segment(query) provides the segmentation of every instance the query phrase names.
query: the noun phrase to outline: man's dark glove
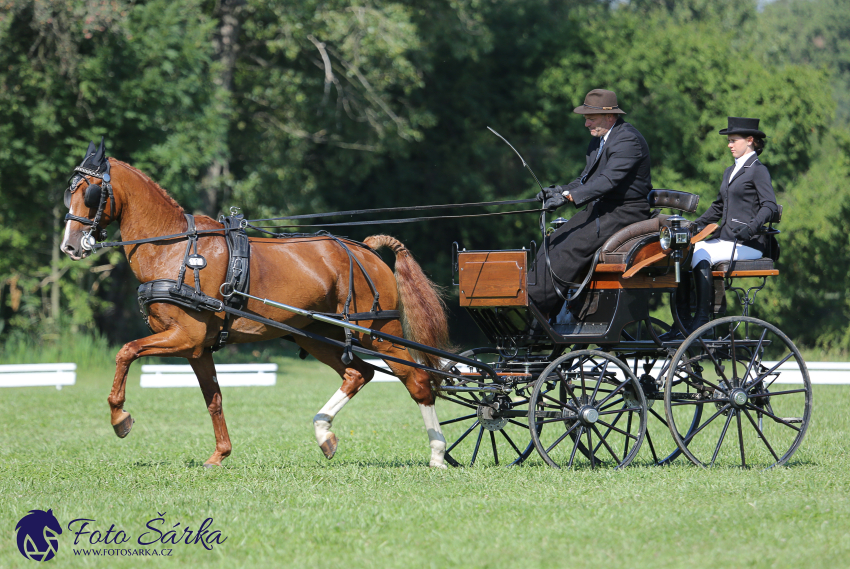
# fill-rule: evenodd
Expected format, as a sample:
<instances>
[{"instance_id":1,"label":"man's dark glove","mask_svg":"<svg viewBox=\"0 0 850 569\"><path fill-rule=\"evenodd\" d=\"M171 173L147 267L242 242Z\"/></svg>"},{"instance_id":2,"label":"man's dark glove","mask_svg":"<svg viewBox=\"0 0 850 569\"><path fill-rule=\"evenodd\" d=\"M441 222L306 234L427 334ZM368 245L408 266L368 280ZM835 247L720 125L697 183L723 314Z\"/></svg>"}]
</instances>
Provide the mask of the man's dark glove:
<instances>
[{"instance_id":1,"label":"man's dark glove","mask_svg":"<svg viewBox=\"0 0 850 569\"><path fill-rule=\"evenodd\" d=\"M735 226L732 230L732 232L737 238L740 242L745 242L751 239L754 235L754 231L750 227L746 225L741 224Z\"/></svg>"},{"instance_id":2,"label":"man's dark glove","mask_svg":"<svg viewBox=\"0 0 850 569\"><path fill-rule=\"evenodd\" d=\"M706 226L702 224L697 221L693 221L688 226L690 231L692 235L696 235L702 231L705 227Z\"/></svg>"},{"instance_id":3,"label":"man's dark glove","mask_svg":"<svg viewBox=\"0 0 850 569\"><path fill-rule=\"evenodd\" d=\"M546 211L551 212L565 204L568 201L567 198L560 193L554 193L551 197L547 198L544 203L543 207Z\"/></svg>"},{"instance_id":4,"label":"man's dark glove","mask_svg":"<svg viewBox=\"0 0 850 569\"><path fill-rule=\"evenodd\" d=\"M559 186L552 185L543 189L538 193L536 197L538 201L544 202L549 199L555 195L560 193L558 190Z\"/></svg>"}]
</instances>

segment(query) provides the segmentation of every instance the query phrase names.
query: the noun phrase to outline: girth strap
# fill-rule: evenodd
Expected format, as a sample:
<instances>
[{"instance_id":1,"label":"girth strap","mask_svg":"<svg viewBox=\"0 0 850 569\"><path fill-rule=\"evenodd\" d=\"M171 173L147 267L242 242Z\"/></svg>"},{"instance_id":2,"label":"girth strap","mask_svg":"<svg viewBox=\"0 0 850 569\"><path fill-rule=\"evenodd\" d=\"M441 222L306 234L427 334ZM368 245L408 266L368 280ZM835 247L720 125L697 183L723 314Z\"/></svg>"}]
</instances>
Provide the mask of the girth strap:
<instances>
[{"instance_id":1,"label":"girth strap","mask_svg":"<svg viewBox=\"0 0 850 569\"><path fill-rule=\"evenodd\" d=\"M224 302L226 306L238 309L242 308L245 302L244 298L233 293L233 291L248 292L250 284L250 244L248 236L245 230L246 223L242 214L237 214L235 208L231 208L232 215L226 217L222 216L219 220L224 226L229 256L225 280L220 290L224 293ZM210 349L214 352L219 350L226 345L229 335L229 328L231 320L230 313L226 313L222 327L217 342Z\"/></svg>"}]
</instances>

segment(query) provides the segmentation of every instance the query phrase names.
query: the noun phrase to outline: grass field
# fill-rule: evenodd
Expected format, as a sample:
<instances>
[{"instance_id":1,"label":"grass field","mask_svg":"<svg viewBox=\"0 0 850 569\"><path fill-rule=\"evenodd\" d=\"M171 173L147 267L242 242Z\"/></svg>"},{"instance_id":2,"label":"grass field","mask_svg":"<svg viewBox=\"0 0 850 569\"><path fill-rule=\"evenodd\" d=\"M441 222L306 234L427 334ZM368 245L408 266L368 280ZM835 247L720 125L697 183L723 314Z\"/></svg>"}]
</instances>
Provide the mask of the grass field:
<instances>
[{"instance_id":1,"label":"grass field","mask_svg":"<svg viewBox=\"0 0 850 569\"><path fill-rule=\"evenodd\" d=\"M332 373L315 362L284 359L276 387L224 389L224 408L235 450L224 468L210 470L199 467L214 449L211 425L199 389L143 390L138 387L138 363L131 372L126 408L137 419L130 437L120 441L111 430L106 400L111 382L111 369L78 370L78 384L59 391L52 388L2 389L0 401L0 567L32 567L16 548L14 526L30 509L52 509L64 529L54 567L132 567L143 566L242 567L407 567L849 567L850 559L850 388L815 386L813 423L801 448L788 466L765 472L722 467L701 471L681 459L670 467L631 466L623 471L598 470L556 471L533 459L519 468L479 467L437 471L426 468L429 453L421 415L400 384L371 384L349 404L333 424L341 445L333 461L325 461L313 438L311 418L339 385ZM89 528L104 532L113 524L131 536L129 543L108 548L137 548L136 539L161 512L164 516L163 533L177 523L197 529L207 517L227 540L209 551L197 544L147 546L173 549L171 557L76 557L72 549L91 548L84 539L77 547L67 522L77 518L94 519Z\"/></svg>"}]
</instances>

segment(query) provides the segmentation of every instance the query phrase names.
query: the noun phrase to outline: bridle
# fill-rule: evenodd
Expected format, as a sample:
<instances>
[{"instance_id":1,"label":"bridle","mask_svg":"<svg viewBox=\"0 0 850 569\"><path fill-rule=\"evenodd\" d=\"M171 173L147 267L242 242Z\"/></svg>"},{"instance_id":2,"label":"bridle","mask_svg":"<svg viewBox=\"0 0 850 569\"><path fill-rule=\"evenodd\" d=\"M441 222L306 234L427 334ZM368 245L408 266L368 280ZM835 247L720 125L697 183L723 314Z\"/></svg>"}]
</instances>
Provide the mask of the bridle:
<instances>
[{"instance_id":1,"label":"bridle","mask_svg":"<svg viewBox=\"0 0 850 569\"><path fill-rule=\"evenodd\" d=\"M110 220L115 218L115 202L110 173L110 165L108 159L104 160L105 167L104 171L97 171L79 166L74 169L74 173L69 182L69 186L64 193L64 205L70 209L71 196L83 180L88 184L84 193L84 205L89 208L97 207L97 211L93 219L74 215L68 212L63 221L75 221L91 228L85 231L81 240L81 246L83 250L91 251L97 241L104 241L107 237L107 229L98 227L104 212L106 202L110 201ZM103 185L90 183L87 176L99 178L103 181Z\"/></svg>"}]
</instances>

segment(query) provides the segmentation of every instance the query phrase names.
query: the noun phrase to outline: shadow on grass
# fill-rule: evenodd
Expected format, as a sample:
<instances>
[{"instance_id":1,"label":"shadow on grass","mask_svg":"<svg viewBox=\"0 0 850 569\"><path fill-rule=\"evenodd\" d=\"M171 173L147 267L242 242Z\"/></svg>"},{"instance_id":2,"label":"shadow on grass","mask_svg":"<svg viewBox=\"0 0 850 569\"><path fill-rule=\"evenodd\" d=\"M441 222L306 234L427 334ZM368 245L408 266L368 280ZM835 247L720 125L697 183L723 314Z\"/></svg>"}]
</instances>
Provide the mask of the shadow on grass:
<instances>
[{"instance_id":1,"label":"shadow on grass","mask_svg":"<svg viewBox=\"0 0 850 569\"><path fill-rule=\"evenodd\" d=\"M729 464L717 464L703 469L693 464L686 458L679 458L672 462L658 465L651 461L641 461L635 460L627 468L633 467L656 468L664 469L675 468L693 468L699 470L729 470L742 469L741 465ZM796 459L791 461L780 467L772 467L775 468L789 468L812 467L824 466L823 464L813 459ZM742 470L765 470L769 468L767 465L761 464L749 465Z\"/></svg>"},{"instance_id":2,"label":"shadow on grass","mask_svg":"<svg viewBox=\"0 0 850 569\"><path fill-rule=\"evenodd\" d=\"M137 461L132 464L133 467L140 468L153 468L167 466L171 466L173 463L170 461L159 461L149 460L147 461Z\"/></svg>"}]
</instances>

